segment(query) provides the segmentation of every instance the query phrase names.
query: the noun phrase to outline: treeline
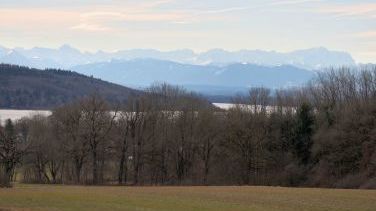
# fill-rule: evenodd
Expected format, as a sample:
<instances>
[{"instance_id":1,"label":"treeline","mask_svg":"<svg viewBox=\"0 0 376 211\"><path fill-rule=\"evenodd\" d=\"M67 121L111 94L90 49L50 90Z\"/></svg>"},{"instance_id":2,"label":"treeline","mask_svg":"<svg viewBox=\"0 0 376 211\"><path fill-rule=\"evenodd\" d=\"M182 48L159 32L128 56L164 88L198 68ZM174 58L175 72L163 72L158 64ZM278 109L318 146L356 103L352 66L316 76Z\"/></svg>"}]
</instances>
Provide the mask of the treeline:
<instances>
[{"instance_id":1,"label":"treeline","mask_svg":"<svg viewBox=\"0 0 376 211\"><path fill-rule=\"evenodd\" d=\"M127 103L111 110L105 100L97 96L92 96L56 109L50 117L36 116L15 122L8 121L0 130L0 144L1 182L5 187L13 180L29 183L96 184L157 185L259 185L304 186L347 188L376 188L376 68L356 71L343 68L322 73L309 85L301 89L289 90L279 90L274 93L264 88L252 88L248 95L233 99L239 105L227 111L215 108L199 97L182 89L164 84L151 87L144 95L129 99Z\"/></svg>"}]
</instances>

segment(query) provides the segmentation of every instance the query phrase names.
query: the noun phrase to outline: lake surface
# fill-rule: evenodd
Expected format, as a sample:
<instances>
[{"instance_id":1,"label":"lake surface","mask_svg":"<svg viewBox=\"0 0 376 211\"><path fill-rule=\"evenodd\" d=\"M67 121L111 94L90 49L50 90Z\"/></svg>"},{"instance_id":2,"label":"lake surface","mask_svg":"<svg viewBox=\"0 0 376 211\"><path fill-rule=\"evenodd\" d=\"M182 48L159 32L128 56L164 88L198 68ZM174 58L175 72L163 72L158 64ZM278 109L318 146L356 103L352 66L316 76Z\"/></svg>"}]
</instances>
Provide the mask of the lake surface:
<instances>
[{"instance_id":1,"label":"lake surface","mask_svg":"<svg viewBox=\"0 0 376 211\"><path fill-rule=\"evenodd\" d=\"M51 111L47 110L20 110L4 109L0 109L0 123L3 123L6 119L10 119L13 121L19 120L20 119L24 117L31 117L31 116L39 114L39 115L43 115L47 116L51 114ZM213 103L213 105L222 109L227 110L236 106L236 104L226 103Z\"/></svg>"},{"instance_id":2,"label":"lake surface","mask_svg":"<svg viewBox=\"0 0 376 211\"><path fill-rule=\"evenodd\" d=\"M20 119L24 117L31 117L31 116L39 114L39 115L43 115L47 116L51 114L51 111L45 110L16 110L4 109L0 109L0 121L1 123L8 119L10 119L13 121L19 120Z\"/></svg>"}]
</instances>

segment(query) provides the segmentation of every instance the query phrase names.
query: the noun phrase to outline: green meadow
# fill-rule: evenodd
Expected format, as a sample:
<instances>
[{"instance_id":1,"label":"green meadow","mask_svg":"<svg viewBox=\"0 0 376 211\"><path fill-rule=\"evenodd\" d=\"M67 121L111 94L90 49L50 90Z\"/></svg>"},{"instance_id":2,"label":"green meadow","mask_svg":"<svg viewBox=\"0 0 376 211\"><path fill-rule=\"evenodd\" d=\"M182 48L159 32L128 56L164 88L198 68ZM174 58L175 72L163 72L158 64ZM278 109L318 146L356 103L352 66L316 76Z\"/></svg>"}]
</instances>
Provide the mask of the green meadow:
<instances>
[{"instance_id":1,"label":"green meadow","mask_svg":"<svg viewBox=\"0 0 376 211\"><path fill-rule=\"evenodd\" d=\"M234 211L257 210L263 211L284 210L376 210L376 190L370 190L316 189L306 188L260 187L150 187L86 186L37 185L25 185L19 184L11 189L0 189L0 210L3 211L74 211L78 210L97 211L113 211L117 210L134 211L164 211L168 210L195 211L199 210L206 211L214 211L229 210Z\"/></svg>"}]
</instances>

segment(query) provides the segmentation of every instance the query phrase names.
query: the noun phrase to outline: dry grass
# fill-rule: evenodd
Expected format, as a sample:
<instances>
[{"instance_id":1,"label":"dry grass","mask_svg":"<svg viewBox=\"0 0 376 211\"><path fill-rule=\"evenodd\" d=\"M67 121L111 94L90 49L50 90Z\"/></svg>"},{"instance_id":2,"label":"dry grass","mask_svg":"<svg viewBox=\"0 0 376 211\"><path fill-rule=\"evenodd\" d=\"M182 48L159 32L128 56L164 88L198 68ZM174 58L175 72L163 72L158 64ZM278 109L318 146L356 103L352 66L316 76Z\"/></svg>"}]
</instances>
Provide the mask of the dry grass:
<instances>
[{"instance_id":1,"label":"dry grass","mask_svg":"<svg viewBox=\"0 0 376 211\"><path fill-rule=\"evenodd\" d=\"M61 210L72 211L77 210L104 211L109 210L152 211L178 210L187 211L193 210L214 211L229 210L233 211L252 210L368 210L376 210L376 191L372 190L341 190L294 188L264 187L92 187L70 186L42 185L18 185L12 189L0 189L0 211L32 211L37 210L54 211Z\"/></svg>"}]
</instances>

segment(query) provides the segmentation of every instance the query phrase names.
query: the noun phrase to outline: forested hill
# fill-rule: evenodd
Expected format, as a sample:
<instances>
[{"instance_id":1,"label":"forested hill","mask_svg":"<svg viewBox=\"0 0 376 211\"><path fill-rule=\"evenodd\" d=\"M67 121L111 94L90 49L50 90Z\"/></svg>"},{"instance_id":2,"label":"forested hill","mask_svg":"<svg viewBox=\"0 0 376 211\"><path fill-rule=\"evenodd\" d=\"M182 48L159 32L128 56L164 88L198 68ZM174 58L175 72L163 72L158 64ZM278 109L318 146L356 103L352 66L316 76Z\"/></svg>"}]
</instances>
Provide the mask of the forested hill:
<instances>
[{"instance_id":1,"label":"forested hill","mask_svg":"<svg viewBox=\"0 0 376 211\"><path fill-rule=\"evenodd\" d=\"M129 96L133 96L139 94L139 91L90 77L85 76L74 72L54 69L41 70L13 65L4 64L0 64L0 108L15 109L50 109L72 101L75 99L90 95L95 93L100 95L109 102L115 104L125 102Z\"/></svg>"}]
</instances>

